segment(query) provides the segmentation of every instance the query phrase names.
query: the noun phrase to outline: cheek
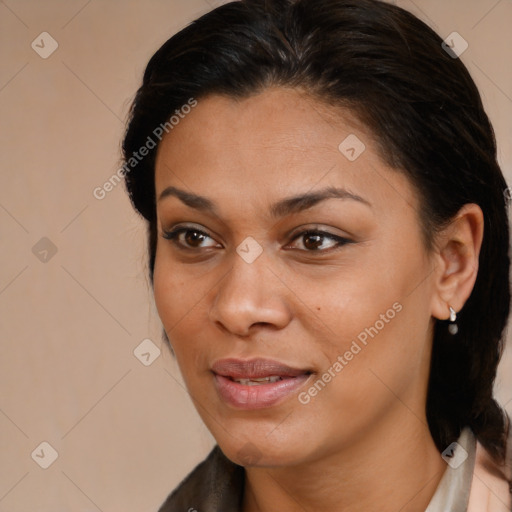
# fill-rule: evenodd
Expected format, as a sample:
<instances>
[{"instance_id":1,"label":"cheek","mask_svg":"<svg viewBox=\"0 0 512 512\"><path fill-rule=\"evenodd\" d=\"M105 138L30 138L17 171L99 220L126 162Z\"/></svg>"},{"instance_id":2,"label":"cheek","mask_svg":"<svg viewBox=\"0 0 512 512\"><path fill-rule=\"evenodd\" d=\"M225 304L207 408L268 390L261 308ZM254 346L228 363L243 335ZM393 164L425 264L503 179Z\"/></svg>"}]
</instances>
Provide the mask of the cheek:
<instances>
[{"instance_id":1,"label":"cheek","mask_svg":"<svg viewBox=\"0 0 512 512\"><path fill-rule=\"evenodd\" d=\"M342 305L338 310L332 310L328 304L322 322L330 327L331 338L319 348L326 356L326 364L321 371L319 377L322 382L306 391L309 396L303 396L303 402L309 400L310 414L320 419L326 425L344 425L349 430L357 430L376 421L390 410L404 403L410 408L420 407L427 383L430 355L430 317L428 307L428 285L417 287L412 293L414 278L425 269L418 260L416 265L402 265L386 276L379 279L379 272L369 272L357 282L362 286L336 286L332 293ZM415 413L420 418L423 412L419 409Z\"/></svg>"},{"instance_id":2,"label":"cheek","mask_svg":"<svg viewBox=\"0 0 512 512\"><path fill-rule=\"evenodd\" d=\"M183 285L169 266L163 259L159 257L157 251L153 279L153 287L155 302L158 312L160 318L165 327L168 328L174 324L173 320L176 319L179 312L178 309L183 302L179 299L183 293Z\"/></svg>"},{"instance_id":3,"label":"cheek","mask_svg":"<svg viewBox=\"0 0 512 512\"><path fill-rule=\"evenodd\" d=\"M297 298L295 302L295 315L301 322L302 327L310 331L310 339L320 346L328 344L331 358L349 349L350 342L358 337L363 342L368 335L367 330L374 332L373 326L377 323L377 331L389 330L388 325L395 320L397 306L393 310L393 304L403 302L408 277L403 275L404 267L399 265L393 266L378 257L373 261L365 256L363 261L345 267L341 266L334 271L321 277L317 276L312 277L306 273L289 275L284 278Z\"/></svg>"},{"instance_id":4,"label":"cheek","mask_svg":"<svg viewBox=\"0 0 512 512\"><path fill-rule=\"evenodd\" d=\"M421 407L428 371L429 351L422 351L427 336L418 336L418 324L424 320L415 311L415 305L411 301L389 302L383 300L384 307L377 306L369 315L370 305L354 310L354 316L349 327L340 315L338 323L332 318L331 329L337 335L330 338L331 343L318 347L325 355L325 365L320 370L315 381L298 397L300 405L295 419L302 425L306 425L310 428L323 430L324 436L335 443L355 438L370 425L376 425L393 410L399 415L414 413L419 419L423 416ZM379 317L384 314L384 321Z\"/></svg>"},{"instance_id":5,"label":"cheek","mask_svg":"<svg viewBox=\"0 0 512 512\"><path fill-rule=\"evenodd\" d=\"M158 257L158 251L154 269L153 288L156 307L160 318L175 352L179 352L181 346L186 345L180 342L185 332L189 337L194 340L194 330L198 323L194 321L201 307L201 300L205 294L199 282L186 279L180 271L166 257ZM192 342L187 344L192 347Z\"/></svg>"},{"instance_id":6,"label":"cheek","mask_svg":"<svg viewBox=\"0 0 512 512\"><path fill-rule=\"evenodd\" d=\"M199 273L187 271L164 254L159 255L157 250L157 256L155 262L153 285L155 304L161 321L164 327L175 354L178 365L185 380L193 386L195 377L198 377L196 368L205 368L210 357L211 345L207 334L208 320L208 293L214 283L214 274L210 271Z\"/></svg>"},{"instance_id":7,"label":"cheek","mask_svg":"<svg viewBox=\"0 0 512 512\"><path fill-rule=\"evenodd\" d=\"M170 328L189 315L194 315L195 305L200 303L204 298L208 288L204 277L191 271L189 267L178 263L168 254L167 248L159 245L156 254L153 281L153 288L156 306L160 317L166 328Z\"/></svg>"},{"instance_id":8,"label":"cheek","mask_svg":"<svg viewBox=\"0 0 512 512\"><path fill-rule=\"evenodd\" d=\"M386 374L393 375L394 370L398 378L404 374L404 365L410 368L422 360L422 351L427 341L430 318L429 303L429 264L421 248L421 243L412 240L394 244L377 244L363 252L357 264L342 268L334 275L325 277L321 280L311 280L304 276L296 278L294 292L303 299L307 306L302 309L303 326L310 331L310 339L314 341L317 351L321 352L327 368L331 367L342 355L345 374L357 371L355 380L360 381L376 380L369 370L386 369ZM348 381L343 385L352 387L352 381Z\"/></svg>"}]
</instances>

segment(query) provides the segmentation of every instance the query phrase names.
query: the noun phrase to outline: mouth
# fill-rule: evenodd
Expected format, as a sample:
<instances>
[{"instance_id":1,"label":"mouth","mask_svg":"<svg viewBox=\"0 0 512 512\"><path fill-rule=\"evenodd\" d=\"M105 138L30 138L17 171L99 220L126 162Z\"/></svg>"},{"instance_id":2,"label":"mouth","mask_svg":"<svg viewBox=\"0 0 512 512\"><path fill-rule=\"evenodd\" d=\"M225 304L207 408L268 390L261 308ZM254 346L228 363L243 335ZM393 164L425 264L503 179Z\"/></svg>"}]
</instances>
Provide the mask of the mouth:
<instances>
[{"instance_id":1,"label":"mouth","mask_svg":"<svg viewBox=\"0 0 512 512\"><path fill-rule=\"evenodd\" d=\"M284 379L280 376L270 376L266 377L259 378L235 379L231 378L233 381L243 385L251 386L260 385L268 383L274 383Z\"/></svg>"},{"instance_id":2,"label":"mouth","mask_svg":"<svg viewBox=\"0 0 512 512\"><path fill-rule=\"evenodd\" d=\"M215 385L220 398L229 405L238 409L258 409L270 407L279 403L299 389L312 376L312 371L308 369L295 368L273 360L259 358L250 360L230 359L217 360L212 366Z\"/></svg>"}]
</instances>

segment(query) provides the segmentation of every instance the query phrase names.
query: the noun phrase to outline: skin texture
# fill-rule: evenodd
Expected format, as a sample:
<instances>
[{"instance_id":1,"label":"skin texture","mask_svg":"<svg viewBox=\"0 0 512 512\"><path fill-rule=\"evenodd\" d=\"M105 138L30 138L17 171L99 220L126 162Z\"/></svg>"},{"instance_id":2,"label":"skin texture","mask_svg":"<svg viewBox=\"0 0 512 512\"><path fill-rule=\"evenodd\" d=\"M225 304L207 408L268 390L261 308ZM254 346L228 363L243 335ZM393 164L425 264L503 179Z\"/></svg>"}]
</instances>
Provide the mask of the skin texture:
<instances>
[{"instance_id":1,"label":"skin texture","mask_svg":"<svg viewBox=\"0 0 512 512\"><path fill-rule=\"evenodd\" d=\"M197 107L164 138L158 150L155 172L156 197L169 185L207 197L217 205L217 215L193 209L172 195L157 201L158 235L184 222L192 232L173 241L158 237L154 277L155 302L185 381L198 412L227 457L247 468L243 511L375 511L424 511L446 468L428 431L425 408L434 320L449 318L449 304L458 312L473 289L484 221L477 205L466 205L454 221L438 236L435 251L425 251L418 214L418 197L405 174L384 165L371 134L348 111L327 106L298 89L271 88L242 101L216 95L200 99ZM307 404L300 403L297 392L273 406L256 410L240 410L224 402L216 391L211 366L217 359L265 357L314 372L299 392L307 391L351 346L352 342L398 303L401 308L361 349ZM342 187L367 201L331 198L302 211L277 218L270 216L270 205L283 198L328 187ZM349 134L355 134L367 147L355 161L348 160L337 147ZM256 260L248 264L235 250L250 235L264 250ZM353 241L336 248L336 241L326 237L313 240L295 235L307 228L321 230ZM194 239L194 228L207 234Z\"/></svg>"}]
</instances>

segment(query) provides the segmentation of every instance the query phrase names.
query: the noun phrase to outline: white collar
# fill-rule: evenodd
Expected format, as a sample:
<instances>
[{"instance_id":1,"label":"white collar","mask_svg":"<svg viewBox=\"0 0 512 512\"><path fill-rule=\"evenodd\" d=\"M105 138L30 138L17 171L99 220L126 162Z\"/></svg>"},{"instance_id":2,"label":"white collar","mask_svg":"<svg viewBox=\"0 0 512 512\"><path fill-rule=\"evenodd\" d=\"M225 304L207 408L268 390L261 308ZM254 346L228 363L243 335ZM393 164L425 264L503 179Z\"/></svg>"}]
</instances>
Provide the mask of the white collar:
<instances>
[{"instance_id":1,"label":"white collar","mask_svg":"<svg viewBox=\"0 0 512 512\"><path fill-rule=\"evenodd\" d=\"M448 463L444 474L425 512L466 512L468 504L475 463L476 447L476 440L474 435L469 427L465 427L456 443L452 443L442 454L443 459Z\"/></svg>"}]
</instances>

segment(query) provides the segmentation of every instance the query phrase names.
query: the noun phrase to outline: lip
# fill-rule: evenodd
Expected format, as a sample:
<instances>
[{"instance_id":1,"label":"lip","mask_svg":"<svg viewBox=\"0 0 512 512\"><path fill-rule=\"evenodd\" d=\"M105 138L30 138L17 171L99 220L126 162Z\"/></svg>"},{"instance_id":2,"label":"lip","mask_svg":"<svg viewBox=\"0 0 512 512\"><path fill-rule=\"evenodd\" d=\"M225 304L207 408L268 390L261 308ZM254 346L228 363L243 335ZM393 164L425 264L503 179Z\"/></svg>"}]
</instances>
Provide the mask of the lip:
<instances>
[{"instance_id":1,"label":"lip","mask_svg":"<svg viewBox=\"0 0 512 512\"><path fill-rule=\"evenodd\" d=\"M233 407L241 409L260 409L270 407L280 402L300 388L311 377L312 373L307 367L302 369L292 367L278 361L261 358L246 360L231 358L216 361L212 366L212 370L216 389L221 399ZM283 380L255 385L248 385L234 381L233 379L259 379L271 376L279 376Z\"/></svg>"}]
</instances>

